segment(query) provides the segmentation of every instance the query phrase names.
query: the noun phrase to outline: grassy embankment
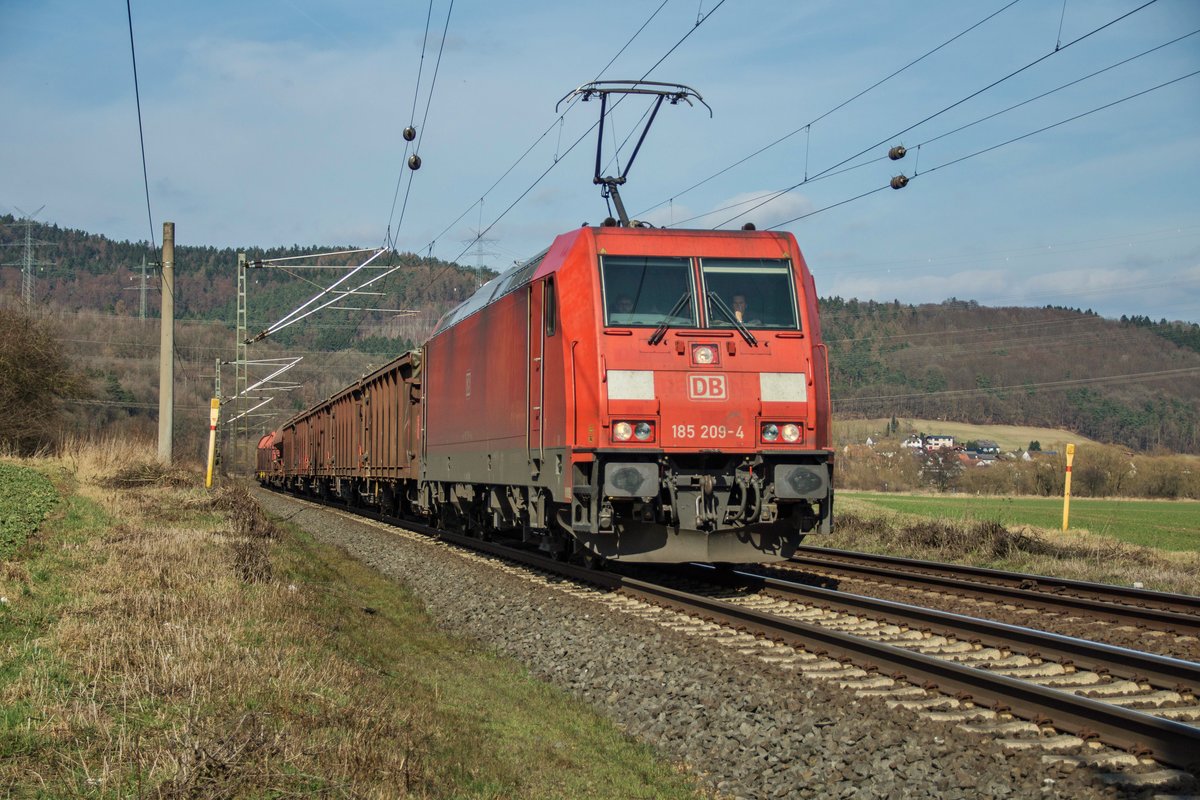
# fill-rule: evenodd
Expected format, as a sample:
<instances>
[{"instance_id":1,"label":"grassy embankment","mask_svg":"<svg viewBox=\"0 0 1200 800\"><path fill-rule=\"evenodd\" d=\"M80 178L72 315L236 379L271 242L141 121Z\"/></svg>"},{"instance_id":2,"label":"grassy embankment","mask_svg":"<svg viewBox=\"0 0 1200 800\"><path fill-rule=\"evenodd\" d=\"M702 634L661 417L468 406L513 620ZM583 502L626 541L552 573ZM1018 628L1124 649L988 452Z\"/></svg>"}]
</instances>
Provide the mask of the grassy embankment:
<instances>
[{"instance_id":1,"label":"grassy embankment","mask_svg":"<svg viewBox=\"0 0 1200 800\"><path fill-rule=\"evenodd\" d=\"M1200 552L1200 504L1193 501L1165 501L1118 499L1071 498L1068 529L1117 539L1135 545L1173 551ZM1062 529L1063 498L906 495L860 492L843 492L840 496L852 497L883 508L930 518L963 521L995 521L1007 526L1027 526L1050 530Z\"/></svg>"},{"instance_id":2,"label":"grassy embankment","mask_svg":"<svg viewBox=\"0 0 1200 800\"><path fill-rule=\"evenodd\" d=\"M1200 595L1200 504L1193 501L1072 500L1071 530L1061 531L1062 499L967 497L889 494L842 491L836 496L836 533L829 537L809 536L805 544L945 561L1078 579L1129 585L1140 581L1146 588Z\"/></svg>"},{"instance_id":3,"label":"grassy embankment","mask_svg":"<svg viewBox=\"0 0 1200 800\"><path fill-rule=\"evenodd\" d=\"M205 495L195 475L155 468L149 450L114 446L84 450L61 461L38 461L37 470L50 475L63 499L57 511L39 527L37 508L20 517L0 578L0 705L0 794L7 797L232 796L476 797L695 797L691 783L584 705L528 677L518 665L438 632L413 596L339 552L267 521L242 490ZM42 496L22 488L43 481L29 470L5 466L0 478L18 500Z\"/></svg>"}]
</instances>

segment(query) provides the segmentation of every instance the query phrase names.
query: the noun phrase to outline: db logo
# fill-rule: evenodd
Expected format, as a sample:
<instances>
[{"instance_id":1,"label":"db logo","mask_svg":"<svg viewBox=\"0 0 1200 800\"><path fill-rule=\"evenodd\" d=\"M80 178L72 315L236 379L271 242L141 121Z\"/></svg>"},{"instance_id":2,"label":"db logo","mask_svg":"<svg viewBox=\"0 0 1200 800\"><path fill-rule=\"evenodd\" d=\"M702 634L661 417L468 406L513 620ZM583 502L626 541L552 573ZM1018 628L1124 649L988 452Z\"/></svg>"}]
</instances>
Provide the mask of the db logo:
<instances>
[{"instance_id":1,"label":"db logo","mask_svg":"<svg viewBox=\"0 0 1200 800\"><path fill-rule=\"evenodd\" d=\"M726 381L725 375L717 374L718 375L709 374L697 375L688 375L688 395L691 400L723 400L727 398Z\"/></svg>"}]
</instances>

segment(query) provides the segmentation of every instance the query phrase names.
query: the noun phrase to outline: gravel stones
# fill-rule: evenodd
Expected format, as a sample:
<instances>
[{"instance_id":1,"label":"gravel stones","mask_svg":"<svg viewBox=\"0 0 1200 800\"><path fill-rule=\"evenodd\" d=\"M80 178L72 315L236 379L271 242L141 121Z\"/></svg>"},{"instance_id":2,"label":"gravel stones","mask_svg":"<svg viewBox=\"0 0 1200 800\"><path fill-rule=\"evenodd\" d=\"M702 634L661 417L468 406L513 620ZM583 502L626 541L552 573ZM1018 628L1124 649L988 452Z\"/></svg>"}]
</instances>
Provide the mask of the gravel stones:
<instances>
[{"instance_id":1,"label":"gravel stones","mask_svg":"<svg viewBox=\"0 0 1200 800\"><path fill-rule=\"evenodd\" d=\"M995 743L901 709L889 710L882 700L856 698L853 693L779 668L714 641L661 627L650 619L615 611L591 598L590 594L552 580L531 581L515 569L499 569L480 557L468 557L433 542L415 541L313 506L299 507L293 500L265 491L254 494L268 512L286 517L322 541L340 546L363 562L415 590L439 624L519 660L535 675L584 698L631 734L653 745L667 758L683 764L720 796L751 798L1032 798L1149 797L1142 789L1107 785L1088 768L1065 771L1042 763L1039 753L1003 754Z\"/></svg>"}]
</instances>

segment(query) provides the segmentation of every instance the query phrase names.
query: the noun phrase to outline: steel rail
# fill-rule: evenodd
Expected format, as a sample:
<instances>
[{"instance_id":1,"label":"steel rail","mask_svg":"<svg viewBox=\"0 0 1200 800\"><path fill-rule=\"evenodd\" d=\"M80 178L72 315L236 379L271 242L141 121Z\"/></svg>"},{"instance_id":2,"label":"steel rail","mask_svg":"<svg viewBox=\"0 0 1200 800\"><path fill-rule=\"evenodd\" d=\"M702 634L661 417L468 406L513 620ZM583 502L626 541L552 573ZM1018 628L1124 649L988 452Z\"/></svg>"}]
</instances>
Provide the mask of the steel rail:
<instances>
[{"instance_id":1,"label":"steel rail","mask_svg":"<svg viewBox=\"0 0 1200 800\"><path fill-rule=\"evenodd\" d=\"M1159 762L1187 769L1196 767L1200 750L1200 728L1098 701L825 628L756 611L733 604L614 573L591 570L504 545L433 528L366 509L349 507L334 501L307 497L298 498L408 529L566 577L615 590L687 613L698 613L747 631L830 657L857 662L870 672L889 670L894 675L980 705L1003 711L1090 739L1096 739L1122 749L1152 754Z\"/></svg>"},{"instance_id":2,"label":"steel rail","mask_svg":"<svg viewBox=\"0 0 1200 800\"><path fill-rule=\"evenodd\" d=\"M1072 591L1084 596L1150 608L1154 607L1186 613L1200 613L1200 596L1174 593L1027 573L1011 572L988 568L821 547L801 546L798 550L801 556L823 557L898 567L904 569L923 570L976 577L1009 586L1026 587L1043 592Z\"/></svg>"},{"instance_id":3,"label":"steel rail","mask_svg":"<svg viewBox=\"0 0 1200 800\"><path fill-rule=\"evenodd\" d=\"M824 551L817 548L801 548L807 553L818 552L822 555L796 555L786 563L793 566L836 571L855 576L874 579L885 578L890 583L906 583L933 587L982 598L998 598L1047 611L1083 613L1088 616L1141 627L1151 626L1182 635L1200 636L1200 606L1189 612L1189 602L1200 598L1097 584L952 565L841 551ZM1099 594L1109 588L1116 589L1108 597L1137 598L1142 602L1167 598L1178 601L1173 608L1153 607L1093 598L1046 592L1046 586L1090 591ZM1004 583L977 582L961 578L911 571L919 568L934 569L987 578L1003 579Z\"/></svg>"},{"instance_id":4,"label":"steel rail","mask_svg":"<svg viewBox=\"0 0 1200 800\"><path fill-rule=\"evenodd\" d=\"M727 572L713 569L707 580L736 582L800 599L804 602L840 612L900 623L919 630L924 626L960 639L1014 651L1084 669L1150 683L1157 687L1189 692L1200 696L1200 663L990 620L934 609L801 584L738 570ZM700 567L694 573L703 578L706 568Z\"/></svg>"},{"instance_id":5,"label":"steel rail","mask_svg":"<svg viewBox=\"0 0 1200 800\"><path fill-rule=\"evenodd\" d=\"M1006 711L1023 718L1051 724L1058 729L1136 752L1147 752L1163 763L1185 768L1195 768L1200 758L1200 728L1117 706L882 643L741 607L730 603L626 578L620 586L625 591L658 600L687 611L699 610L751 632L795 644L820 654L851 659L873 672L890 670L919 685L924 681L941 691L983 706Z\"/></svg>"}]
</instances>

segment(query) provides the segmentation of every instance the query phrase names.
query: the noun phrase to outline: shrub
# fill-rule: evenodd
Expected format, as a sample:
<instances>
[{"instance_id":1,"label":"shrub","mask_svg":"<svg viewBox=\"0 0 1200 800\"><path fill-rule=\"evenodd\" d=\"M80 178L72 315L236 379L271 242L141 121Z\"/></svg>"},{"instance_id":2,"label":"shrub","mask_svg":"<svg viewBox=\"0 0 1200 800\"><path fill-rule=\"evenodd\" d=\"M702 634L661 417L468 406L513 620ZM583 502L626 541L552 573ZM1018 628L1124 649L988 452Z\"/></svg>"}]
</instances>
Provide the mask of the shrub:
<instances>
[{"instance_id":1,"label":"shrub","mask_svg":"<svg viewBox=\"0 0 1200 800\"><path fill-rule=\"evenodd\" d=\"M78 391L79 384L48 324L16 309L0 308L0 410L0 443L23 455L53 448L58 435L61 412L58 400L75 395Z\"/></svg>"}]
</instances>

